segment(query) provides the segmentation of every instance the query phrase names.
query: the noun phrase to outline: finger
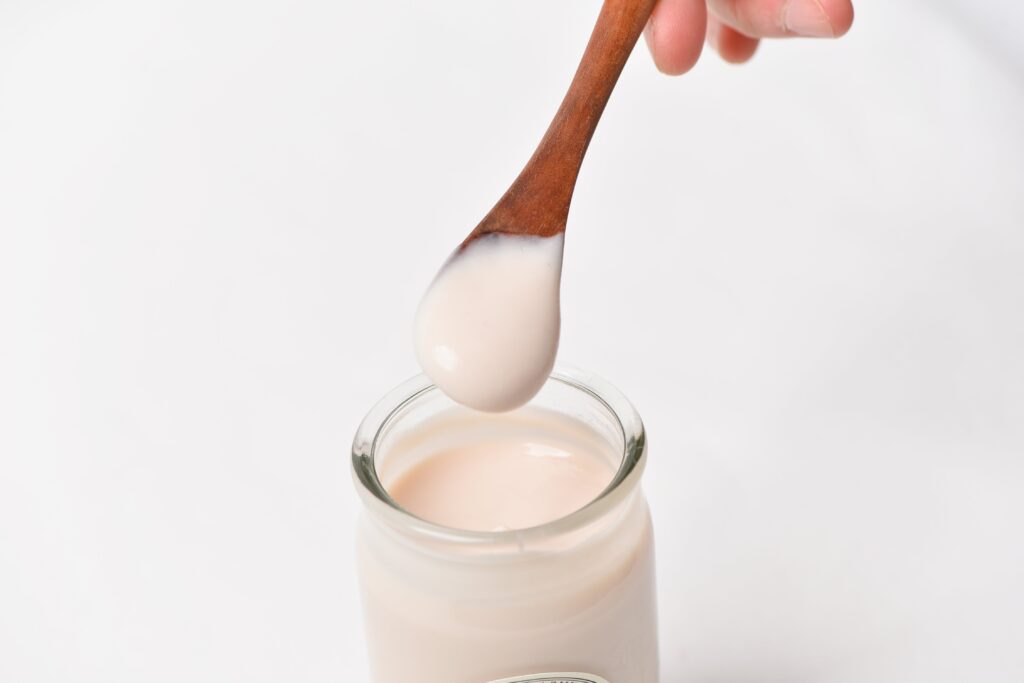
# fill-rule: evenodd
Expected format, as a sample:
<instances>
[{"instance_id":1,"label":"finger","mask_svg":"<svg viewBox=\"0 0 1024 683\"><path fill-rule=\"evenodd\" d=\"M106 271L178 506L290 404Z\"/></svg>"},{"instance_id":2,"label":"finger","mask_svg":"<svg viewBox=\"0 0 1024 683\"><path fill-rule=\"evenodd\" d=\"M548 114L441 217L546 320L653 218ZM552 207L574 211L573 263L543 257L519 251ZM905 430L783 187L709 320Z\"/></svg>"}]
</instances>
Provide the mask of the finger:
<instances>
[{"instance_id":1,"label":"finger","mask_svg":"<svg viewBox=\"0 0 1024 683\"><path fill-rule=\"evenodd\" d=\"M749 37L782 37L786 36L837 37L847 33L853 21L853 8L850 0L708 0L712 13L724 23Z\"/></svg>"},{"instance_id":2,"label":"finger","mask_svg":"<svg viewBox=\"0 0 1024 683\"><path fill-rule=\"evenodd\" d=\"M759 43L758 39L749 37L740 33L734 29L721 23L717 18L712 16L708 18L707 37L708 43L714 47L725 61L736 64L748 61L754 54Z\"/></svg>"},{"instance_id":3,"label":"finger","mask_svg":"<svg viewBox=\"0 0 1024 683\"><path fill-rule=\"evenodd\" d=\"M684 73L693 67L700 55L704 41L707 17L705 0L660 0L655 7L645 32L645 37L658 69L666 74L677 75Z\"/></svg>"}]
</instances>

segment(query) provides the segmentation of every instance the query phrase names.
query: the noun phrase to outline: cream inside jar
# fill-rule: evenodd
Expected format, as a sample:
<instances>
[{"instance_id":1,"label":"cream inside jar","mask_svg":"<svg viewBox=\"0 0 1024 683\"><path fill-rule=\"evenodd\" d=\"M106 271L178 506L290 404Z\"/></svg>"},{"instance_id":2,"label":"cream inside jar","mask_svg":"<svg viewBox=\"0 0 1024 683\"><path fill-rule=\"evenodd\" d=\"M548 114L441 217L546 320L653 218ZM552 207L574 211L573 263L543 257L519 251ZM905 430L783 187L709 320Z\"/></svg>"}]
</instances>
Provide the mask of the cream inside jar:
<instances>
[{"instance_id":1,"label":"cream inside jar","mask_svg":"<svg viewBox=\"0 0 1024 683\"><path fill-rule=\"evenodd\" d=\"M548 410L526 409L497 415L458 410L439 416L422 426L393 448L402 450L398 457L412 462L384 485L392 498L403 509L427 521L464 530L501 532L538 526L565 517L595 500L611 481L615 472L614 453L588 425Z\"/></svg>"},{"instance_id":2,"label":"cream inside jar","mask_svg":"<svg viewBox=\"0 0 1024 683\"><path fill-rule=\"evenodd\" d=\"M595 377L575 371L555 373L529 405L506 414L485 415L456 404L423 377L410 381L382 400L361 425L353 449L356 484L366 505L359 529L358 557L373 683L485 683L502 680L542 680L571 671L578 680L605 680L611 683L656 683L658 674L653 539L647 505L639 485L647 443L639 417L622 395Z\"/></svg>"}]
</instances>

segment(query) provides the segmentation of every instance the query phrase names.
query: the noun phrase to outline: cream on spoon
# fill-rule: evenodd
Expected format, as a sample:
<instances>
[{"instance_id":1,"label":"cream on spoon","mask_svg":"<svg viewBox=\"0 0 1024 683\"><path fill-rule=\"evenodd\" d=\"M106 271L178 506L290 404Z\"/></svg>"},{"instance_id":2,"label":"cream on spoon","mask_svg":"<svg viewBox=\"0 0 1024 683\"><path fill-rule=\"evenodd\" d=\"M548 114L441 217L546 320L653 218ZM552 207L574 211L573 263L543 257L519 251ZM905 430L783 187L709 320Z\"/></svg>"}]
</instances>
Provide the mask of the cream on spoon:
<instances>
[{"instance_id":1,"label":"cream on spoon","mask_svg":"<svg viewBox=\"0 0 1024 683\"><path fill-rule=\"evenodd\" d=\"M606 0L570 88L539 146L511 187L444 265L424 297L417 314L415 330L417 358L426 374L451 398L472 408L493 412L508 411L526 403L541 388L553 365L559 341L559 289L564 231L574 187L588 145L617 80L651 12L656 0Z\"/></svg>"},{"instance_id":2,"label":"cream on spoon","mask_svg":"<svg viewBox=\"0 0 1024 683\"><path fill-rule=\"evenodd\" d=\"M419 363L429 377L453 400L479 410L491 412L509 411L525 403L537 393L552 370L557 352L560 328L559 290L563 236L529 237L495 234L476 239L444 266L423 298L415 322L416 351Z\"/></svg>"}]
</instances>

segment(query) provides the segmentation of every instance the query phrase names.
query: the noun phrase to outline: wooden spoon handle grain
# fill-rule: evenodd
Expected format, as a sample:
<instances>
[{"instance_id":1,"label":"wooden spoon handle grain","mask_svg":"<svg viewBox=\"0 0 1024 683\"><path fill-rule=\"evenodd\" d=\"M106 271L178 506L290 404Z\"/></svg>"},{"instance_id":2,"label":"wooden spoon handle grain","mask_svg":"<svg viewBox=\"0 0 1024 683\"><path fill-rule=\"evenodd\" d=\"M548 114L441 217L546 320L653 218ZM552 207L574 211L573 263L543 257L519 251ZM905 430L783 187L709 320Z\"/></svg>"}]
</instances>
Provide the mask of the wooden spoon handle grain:
<instances>
[{"instance_id":1,"label":"wooden spoon handle grain","mask_svg":"<svg viewBox=\"0 0 1024 683\"><path fill-rule=\"evenodd\" d=\"M463 243L463 247L477 237L491 233L550 236L564 231L575 183L587 148L620 74L648 20L656 0L605 0L581 62L565 97L535 152L511 187Z\"/></svg>"}]
</instances>

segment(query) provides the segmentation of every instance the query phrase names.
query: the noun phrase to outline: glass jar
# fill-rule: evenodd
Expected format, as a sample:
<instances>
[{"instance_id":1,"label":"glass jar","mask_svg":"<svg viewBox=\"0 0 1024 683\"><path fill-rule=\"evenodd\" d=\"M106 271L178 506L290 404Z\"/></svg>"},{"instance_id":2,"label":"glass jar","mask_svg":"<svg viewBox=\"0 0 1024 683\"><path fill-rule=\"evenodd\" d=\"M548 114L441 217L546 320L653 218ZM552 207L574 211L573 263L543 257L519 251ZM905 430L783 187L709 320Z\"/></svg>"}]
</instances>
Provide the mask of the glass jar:
<instances>
[{"instance_id":1,"label":"glass jar","mask_svg":"<svg viewBox=\"0 0 1024 683\"><path fill-rule=\"evenodd\" d=\"M488 683L496 681L658 683L658 665L653 537L648 507L639 484L646 459L646 440L642 422L630 403L606 382L581 371L557 370L530 405L582 423L600 438L615 474L607 488L585 507L554 521L527 529L490 532L458 530L433 524L403 510L386 491L407 450L392 447L420 425L451 412L464 411L422 376L405 382L381 400L359 426L352 449L354 480L365 506L358 528L357 552L372 683Z\"/></svg>"}]
</instances>

